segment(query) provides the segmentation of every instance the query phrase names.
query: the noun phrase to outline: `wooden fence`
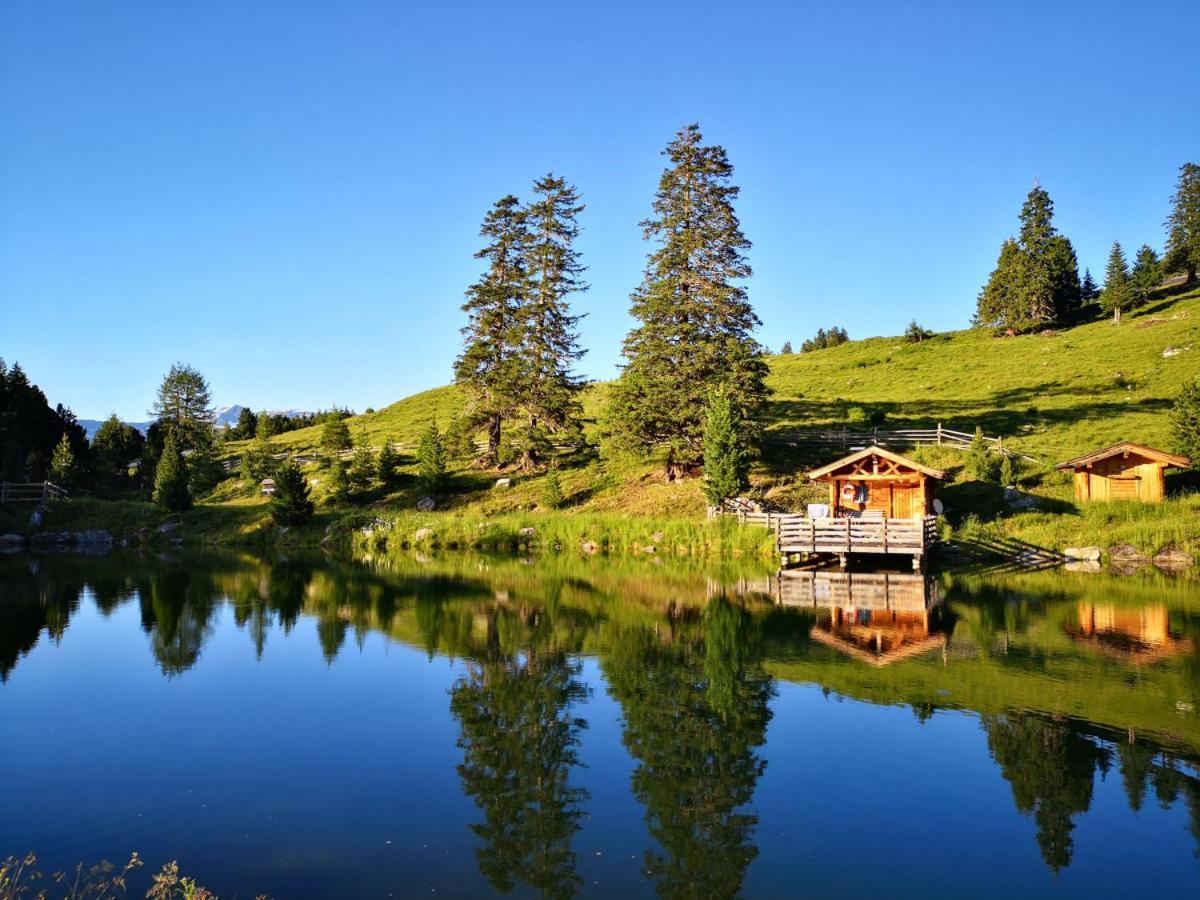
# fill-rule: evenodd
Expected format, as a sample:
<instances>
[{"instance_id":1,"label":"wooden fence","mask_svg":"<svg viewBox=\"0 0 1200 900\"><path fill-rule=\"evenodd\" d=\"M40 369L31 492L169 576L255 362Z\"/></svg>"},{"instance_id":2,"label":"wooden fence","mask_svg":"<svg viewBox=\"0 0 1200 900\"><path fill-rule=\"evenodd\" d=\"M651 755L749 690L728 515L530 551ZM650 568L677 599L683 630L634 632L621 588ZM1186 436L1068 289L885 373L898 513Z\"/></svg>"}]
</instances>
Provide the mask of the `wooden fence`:
<instances>
[{"instance_id":1,"label":"wooden fence","mask_svg":"<svg viewBox=\"0 0 1200 900\"><path fill-rule=\"evenodd\" d=\"M777 549L781 554L804 553L830 553L839 554L858 553L911 555L917 560L937 541L936 516L929 515L919 519L847 518L811 518L798 514L739 511L733 514L742 525L763 525L775 534Z\"/></svg>"},{"instance_id":2,"label":"wooden fence","mask_svg":"<svg viewBox=\"0 0 1200 900\"><path fill-rule=\"evenodd\" d=\"M49 481L39 482L6 482L0 482L0 504L28 502L45 503L53 501L66 499L68 495L67 491L61 487Z\"/></svg>"},{"instance_id":3,"label":"wooden fence","mask_svg":"<svg viewBox=\"0 0 1200 900\"><path fill-rule=\"evenodd\" d=\"M841 429L794 432L771 437L781 443L798 447L849 449L860 449L871 445L882 446L912 447L922 445L946 446L961 449L968 449L975 438L975 434L945 428L939 423L935 428L917 429L886 429L878 428L860 431ZM984 435L983 440L991 451L1021 458L1036 463L1038 460L1005 447L1003 438Z\"/></svg>"}]
</instances>

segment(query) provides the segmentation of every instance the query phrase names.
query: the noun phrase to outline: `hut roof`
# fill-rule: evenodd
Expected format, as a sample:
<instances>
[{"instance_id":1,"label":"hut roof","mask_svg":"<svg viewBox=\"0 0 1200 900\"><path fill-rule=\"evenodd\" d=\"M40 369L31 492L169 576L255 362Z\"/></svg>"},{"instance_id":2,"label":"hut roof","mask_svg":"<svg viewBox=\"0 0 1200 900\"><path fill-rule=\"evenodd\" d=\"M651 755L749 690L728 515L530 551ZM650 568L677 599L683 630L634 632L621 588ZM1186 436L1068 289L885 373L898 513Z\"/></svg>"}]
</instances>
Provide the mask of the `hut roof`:
<instances>
[{"instance_id":1,"label":"hut roof","mask_svg":"<svg viewBox=\"0 0 1200 900\"><path fill-rule=\"evenodd\" d=\"M1056 466L1057 470L1080 468L1086 467L1107 458L1120 454L1133 453L1169 466L1186 467L1191 463L1187 457L1168 453L1132 442L1125 441L1104 449L1061 463Z\"/></svg>"},{"instance_id":2,"label":"hut roof","mask_svg":"<svg viewBox=\"0 0 1200 900\"><path fill-rule=\"evenodd\" d=\"M838 469L874 455L892 462L899 466L911 469L932 478L942 480L945 476L944 471L927 466L878 446L873 445L808 473L808 477L814 481L830 475Z\"/></svg>"}]
</instances>

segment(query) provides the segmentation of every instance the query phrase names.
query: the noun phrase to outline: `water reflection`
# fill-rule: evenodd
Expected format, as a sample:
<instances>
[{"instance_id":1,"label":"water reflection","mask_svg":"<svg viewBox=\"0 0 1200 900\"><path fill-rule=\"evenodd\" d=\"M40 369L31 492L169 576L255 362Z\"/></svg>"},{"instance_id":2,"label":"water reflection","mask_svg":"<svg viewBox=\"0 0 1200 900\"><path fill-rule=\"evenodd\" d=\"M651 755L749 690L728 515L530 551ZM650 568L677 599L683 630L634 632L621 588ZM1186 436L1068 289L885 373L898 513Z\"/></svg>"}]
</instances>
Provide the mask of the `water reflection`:
<instances>
[{"instance_id":1,"label":"water reflection","mask_svg":"<svg viewBox=\"0 0 1200 900\"><path fill-rule=\"evenodd\" d=\"M462 556L430 564L411 560L356 566L305 560L15 558L0 559L0 682L20 677L21 660L44 640L63 645L86 600L107 617L127 606L138 613L152 659L163 675L177 679L199 666L226 613L260 660L307 618L328 666L374 634L459 662L446 705L457 731L457 777L477 813L469 823L479 870L493 889L565 898L585 887L577 839L593 798L579 783L591 688L583 677L583 660L596 659L607 694L620 706L621 740L633 765L628 788L642 810L647 841L641 860L643 878L663 897L736 896L759 852L757 789L771 759L789 754L788 746L767 746L767 731L781 683L818 685L831 694L873 705L907 704L923 722L944 707L970 711L979 719L994 768L1011 787L1013 808L1034 822L1039 856L1054 873L1071 866L1079 820L1091 811L1098 780L1119 776L1130 811L1142 810L1151 796L1161 808L1186 807L1191 834L1200 848L1200 660L1200 591L1188 583L1111 581L1055 575L995 579L809 572L749 579L730 572L715 578L680 567L550 560L540 564Z\"/></svg>"}]
</instances>

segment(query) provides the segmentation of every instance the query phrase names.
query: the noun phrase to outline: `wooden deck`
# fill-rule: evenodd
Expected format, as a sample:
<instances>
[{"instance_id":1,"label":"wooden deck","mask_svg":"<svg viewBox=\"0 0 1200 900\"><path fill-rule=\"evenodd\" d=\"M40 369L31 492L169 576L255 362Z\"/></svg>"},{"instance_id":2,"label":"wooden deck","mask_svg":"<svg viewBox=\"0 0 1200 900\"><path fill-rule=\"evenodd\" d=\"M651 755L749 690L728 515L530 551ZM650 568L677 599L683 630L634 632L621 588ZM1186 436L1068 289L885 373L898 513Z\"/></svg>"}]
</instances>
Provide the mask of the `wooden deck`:
<instances>
[{"instance_id":1,"label":"wooden deck","mask_svg":"<svg viewBox=\"0 0 1200 900\"><path fill-rule=\"evenodd\" d=\"M921 559L937 540L936 516L928 515L918 519L844 518L811 519L798 514L752 513L738 513L739 522L750 525L763 525L775 533L777 549L782 556L803 553L835 554L843 558L849 554L894 554L914 557L914 567L919 567Z\"/></svg>"},{"instance_id":2,"label":"wooden deck","mask_svg":"<svg viewBox=\"0 0 1200 900\"><path fill-rule=\"evenodd\" d=\"M838 608L911 613L926 611L941 602L936 582L920 574L900 573L849 573L826 570L786 571L779 572L772 592L780 605L805 608Z\"/></svg>"}]
</instances>

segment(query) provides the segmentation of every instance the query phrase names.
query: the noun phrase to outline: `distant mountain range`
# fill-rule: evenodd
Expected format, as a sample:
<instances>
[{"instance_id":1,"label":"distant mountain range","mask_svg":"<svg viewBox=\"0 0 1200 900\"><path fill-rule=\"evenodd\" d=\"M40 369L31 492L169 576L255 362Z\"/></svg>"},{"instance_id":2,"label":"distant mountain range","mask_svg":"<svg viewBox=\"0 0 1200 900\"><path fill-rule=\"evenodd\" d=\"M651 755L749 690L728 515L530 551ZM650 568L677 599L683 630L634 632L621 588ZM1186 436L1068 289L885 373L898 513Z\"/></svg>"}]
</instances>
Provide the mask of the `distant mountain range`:
<instances>
[{"instance_id":1,"label":"distant mountain range","mask_svg":"<svg viewBox=\"0 0 1200 900\"><path fill-rule=\"evenodd\" d=\"M235 426L244 407L239 405L217 407L214 411L214 424L218 429ZM79 419L78 424L83 427L89 440L91 439L104 420ZM284 415L291 418L310 414L306 411L293 409L284 409L280 410L270 410L271 415ZM130 426L145 434L152 423L148 421L141 422L126 422Z\"/></svg>"}]
</instances>

